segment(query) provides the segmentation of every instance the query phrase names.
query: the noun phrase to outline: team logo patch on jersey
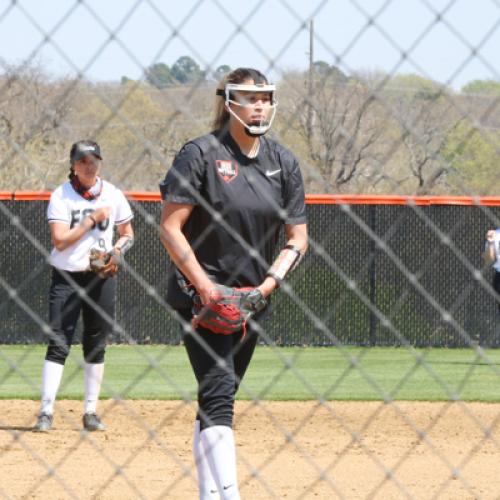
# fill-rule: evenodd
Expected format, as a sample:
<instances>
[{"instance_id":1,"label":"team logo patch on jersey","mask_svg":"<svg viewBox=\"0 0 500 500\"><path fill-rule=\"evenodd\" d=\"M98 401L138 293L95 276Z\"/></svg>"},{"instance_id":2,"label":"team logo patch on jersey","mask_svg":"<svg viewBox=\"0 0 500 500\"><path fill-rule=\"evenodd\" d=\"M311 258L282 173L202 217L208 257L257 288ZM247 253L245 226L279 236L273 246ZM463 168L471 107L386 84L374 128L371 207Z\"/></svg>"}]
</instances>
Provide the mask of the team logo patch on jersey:
<instances>
[{"instance_id":1,"label":"team logo patch on jersey","mask_svg":"<svg viewBox=\"0 0 500 500\"><path fill-rule=\"evenodd\" d=\"M226 183L233 181L237 177L238 173L238 164L230 160L215 160L216 164L217 172Z\"/></svg>"}]
</instances>

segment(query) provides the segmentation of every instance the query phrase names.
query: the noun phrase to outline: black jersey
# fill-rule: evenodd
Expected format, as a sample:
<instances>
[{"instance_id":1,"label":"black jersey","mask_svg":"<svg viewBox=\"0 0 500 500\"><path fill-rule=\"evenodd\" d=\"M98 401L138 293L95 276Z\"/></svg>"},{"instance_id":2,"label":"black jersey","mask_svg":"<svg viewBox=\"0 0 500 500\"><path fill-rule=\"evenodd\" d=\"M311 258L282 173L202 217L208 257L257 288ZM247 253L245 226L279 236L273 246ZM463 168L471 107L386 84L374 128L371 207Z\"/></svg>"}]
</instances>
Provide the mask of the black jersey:
<instances>
[{"instance_id":1,"label":"black jersey","mask_svg":"<svg viewBox=\"0 0 500 500\"><path fill-rule=\"evenodd\" d=\"M257 286L262 282L275 255L279 232L283 224L302 224L306 222L305 198L302 178L297 160L291 152L274 141L261 136L259 154L253 159L242 154L235 140L228 133L219 139L212 133L186 143L178 154L160 187L163 201L195 206L182 230L202 267L215 282L231 286ZM169 279L168 303L177 308L189 306L191 302L186 280L177 269Z\"/></svg>"}]
</instances>

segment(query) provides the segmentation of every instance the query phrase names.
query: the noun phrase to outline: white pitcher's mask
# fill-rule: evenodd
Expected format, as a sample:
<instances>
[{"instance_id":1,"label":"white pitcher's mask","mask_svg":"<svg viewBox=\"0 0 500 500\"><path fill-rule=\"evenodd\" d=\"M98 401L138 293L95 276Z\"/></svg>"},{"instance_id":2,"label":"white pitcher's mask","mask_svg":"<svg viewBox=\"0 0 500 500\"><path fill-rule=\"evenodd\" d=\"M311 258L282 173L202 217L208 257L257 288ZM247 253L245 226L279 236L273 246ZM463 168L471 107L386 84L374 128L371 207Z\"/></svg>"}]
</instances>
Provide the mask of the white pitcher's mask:
<instances>
[{"instance_id":1,"label":"white pitcher's mask","mask_svg":"<svg viewBox=\"0 0 500 500\"><path fill-rule=\"evenodd\" d=\"M224 89L217 89L216 94L225 98L226 109L233 116L244 126L247 134L253 137L262 136L270 129L275 116L277 104L275 97L276 86L269 84L241 84L227 83ZM232 110L230 104L242 107L252 107L257 99L255 99L258 95L263 93L269 94L269 98L264 106L266 115L263 120L246 123Z\"/></svg>"}]
</instances>

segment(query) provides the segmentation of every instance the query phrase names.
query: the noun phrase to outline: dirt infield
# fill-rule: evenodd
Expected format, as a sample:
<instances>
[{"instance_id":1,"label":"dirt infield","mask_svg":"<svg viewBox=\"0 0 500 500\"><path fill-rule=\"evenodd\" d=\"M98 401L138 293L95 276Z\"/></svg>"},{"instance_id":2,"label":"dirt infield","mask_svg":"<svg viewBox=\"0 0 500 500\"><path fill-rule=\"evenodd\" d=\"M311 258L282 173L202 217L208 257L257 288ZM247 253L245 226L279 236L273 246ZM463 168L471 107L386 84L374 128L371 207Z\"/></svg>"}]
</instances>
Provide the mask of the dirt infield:
<instances>
[{"instance_id":1,"label":"dirt infield","mask_svg":"<svg viewBox=\"0 0 500 500\"><path fill-rule=\"evenodd\" d=\"M320 499L343 498L444 498L449 499L498 498L500 494L500 405L452 403L398 403L389 406L378 402L328 402L323 405L313 402L237 402L235 425L241 495L244 499L281 498L309 498ZM30 401L0 401L0 496L11 498L97 498L101 499L154 498L197 499L197 492L191 452L191 433L195 406L177 401L150 401L102 402L100 409L108 428L107 432L89 435L81 432L81 401L63 401L58 403L53 431L43 434L30 432L39 403Z\"/></svg>"}]
</instances>

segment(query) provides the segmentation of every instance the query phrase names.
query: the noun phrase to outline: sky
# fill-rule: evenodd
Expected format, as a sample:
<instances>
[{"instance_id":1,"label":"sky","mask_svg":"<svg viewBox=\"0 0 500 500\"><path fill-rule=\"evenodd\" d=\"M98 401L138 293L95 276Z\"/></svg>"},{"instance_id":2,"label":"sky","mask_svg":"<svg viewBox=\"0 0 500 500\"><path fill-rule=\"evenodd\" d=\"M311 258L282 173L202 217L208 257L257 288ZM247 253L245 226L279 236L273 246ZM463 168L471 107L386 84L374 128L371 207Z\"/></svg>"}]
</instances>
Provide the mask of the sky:
<instances>
[{"instance_id":1,"label":"sky","mask_svg":"<svg viewBox=\"0 0 500 500\"><path fill-rule=\"evenodd\" d=\"M144 68L159 61L171 66L180 56L189 55L204 69L214 69L221 65L257 67L275 81L287 70L307 70L309 58L309 26L312 18L314 27L313 58L337 66L346 73L367 72L410 73L433 79L457 89L474 79L491 79L500 81L500 0L16 0L0 0L0 73L10 65L36 61L55 77L82 75L92 81L119 81L123 75L133 79L142 78Z\"/></svg>"}]
</instances>

